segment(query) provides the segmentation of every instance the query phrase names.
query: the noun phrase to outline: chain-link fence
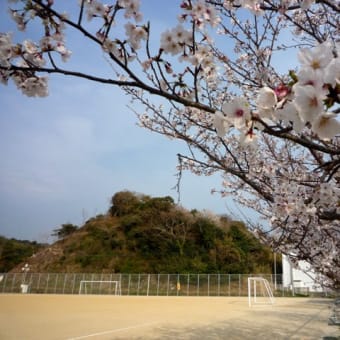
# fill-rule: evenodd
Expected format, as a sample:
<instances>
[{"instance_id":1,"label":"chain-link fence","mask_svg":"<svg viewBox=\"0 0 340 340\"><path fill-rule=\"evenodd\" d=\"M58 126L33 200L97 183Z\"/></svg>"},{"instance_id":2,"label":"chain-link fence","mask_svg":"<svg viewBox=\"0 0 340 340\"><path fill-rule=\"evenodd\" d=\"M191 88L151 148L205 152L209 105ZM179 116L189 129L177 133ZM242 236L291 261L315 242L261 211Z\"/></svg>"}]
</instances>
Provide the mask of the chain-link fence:
<instances>
[{"instance_id":1,"label":"chain-link fence","mask_svg":"<svg viewBox=\"0 0 340 340\"><path fill-rule=\"evenodd\" d=\"M87 288L85 291L94 294L112 294L112 290L108 289L111 283L119 284L119 291L122 295L179 296L246 296L248 292L247 289L247 278L251 276L260 276L268 280L275 296L284 296L290 293L282 289L282 275L275 275L221 274L118 274L114 273L110 274L82 273L7 273L5 274L0 274L0 293L24 293L47 294L78 294L80 290L81 282L86 280Z\"/></svg>"}]
</instances>

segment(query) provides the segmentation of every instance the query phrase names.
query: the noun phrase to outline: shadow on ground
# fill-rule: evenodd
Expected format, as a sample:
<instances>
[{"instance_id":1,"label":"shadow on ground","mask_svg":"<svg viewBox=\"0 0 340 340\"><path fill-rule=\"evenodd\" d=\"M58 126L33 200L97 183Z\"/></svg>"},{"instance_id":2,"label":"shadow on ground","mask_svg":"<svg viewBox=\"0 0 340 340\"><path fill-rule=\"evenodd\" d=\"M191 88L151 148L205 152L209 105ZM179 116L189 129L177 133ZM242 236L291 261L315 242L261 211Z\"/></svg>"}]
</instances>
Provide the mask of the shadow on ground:
<instances>
[{"instance_id":1,"label":"shadow on ground","mask_svg":"<svg viewBox=\"0 0 340 340\"><path fill-rule=\"evenodd\" d=\"M330 329L329 336L325 336L321 334L322 332L312 327L300 327L293 332L288 333L284 326L277 325L265 326L263 324L255 325L240 320L236 322L219 322L215 324L211 324L198 327L197 326L187 327L176 327L176 325L164 325L154 330L152 335L141 334L140 336L128 338L132 340L161 340L204 340L216 340L220 339L237 340L301 340L340 340L340 334L336 335L337 329ZM114 339L129 339L122 336Z\"/></svg>"}]
</instances>

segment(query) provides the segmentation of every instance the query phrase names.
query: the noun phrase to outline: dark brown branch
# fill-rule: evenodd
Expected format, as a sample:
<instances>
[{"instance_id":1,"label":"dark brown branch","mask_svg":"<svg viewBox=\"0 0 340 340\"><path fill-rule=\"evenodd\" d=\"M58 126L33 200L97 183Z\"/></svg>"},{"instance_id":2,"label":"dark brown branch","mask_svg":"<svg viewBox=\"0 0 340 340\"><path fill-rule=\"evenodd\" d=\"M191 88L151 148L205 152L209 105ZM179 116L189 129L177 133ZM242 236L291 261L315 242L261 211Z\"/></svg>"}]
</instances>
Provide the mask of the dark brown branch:
<instances>
[{"instance_id":1,"label":"dark brown branch","mask_svg":"<svg viewBox=\"0 0 340 340\"><path fill-rule=\"evenodd\" d=\"M292 135L290 132L285 129L279 129L277 130L271 127L259 118L255 116L252 119L259 122L266 128L262 131L270 135L281 138L286 139L310 149L316 150L327 154L334 155L340 155L340 149L336 149L328 148L319 144L317 144L305 138Z\"/></svg>"},{"instance_id":2,"label":"dark brown branch","mask_svg":"<svg viewBox=\"0 0 340 340\"><path fill-rule=\"evenodd\" d=\"M194 102L181 97L161 90L150 86L142 82L132 81L123 81L106 78L99 77L80 72L62 69L60 68L31 67L20 67L13 65L9 68L0 66L0 69L8 71L9 70L15 71L30 72L40 72L52 74L54 73L58 74L62 74L68 76L72 76L85 79L96 82L124 87L139 88L148 92L148 93L160 96L169 100L177 102L185 106L189 107L193 107L207 112L214 113L215 109L203 104Z\"/></svg>"}]
</instances>

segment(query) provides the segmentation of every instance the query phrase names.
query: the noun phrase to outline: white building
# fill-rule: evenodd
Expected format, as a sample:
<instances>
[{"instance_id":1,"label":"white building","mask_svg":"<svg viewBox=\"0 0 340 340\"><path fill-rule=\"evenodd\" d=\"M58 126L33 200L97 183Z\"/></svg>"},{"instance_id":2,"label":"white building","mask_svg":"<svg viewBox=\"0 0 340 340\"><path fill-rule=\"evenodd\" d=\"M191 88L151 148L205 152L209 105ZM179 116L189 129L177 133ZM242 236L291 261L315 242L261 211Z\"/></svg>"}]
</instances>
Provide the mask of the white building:
<instances>
[{"instance_id":1,"label":"white building","mask_svg":"<svg viewBox=\"0 0 340 340\"><path fill-rule=\"evenodd\" d=\"M316 273L313 271L308 263L304 261L298 261L299 269L294 268L286 255L282 255L282 261L283 287L291 289L294 292L323 292L324 290L320 284L315 282Z\"/></svg>"}]
</instances>

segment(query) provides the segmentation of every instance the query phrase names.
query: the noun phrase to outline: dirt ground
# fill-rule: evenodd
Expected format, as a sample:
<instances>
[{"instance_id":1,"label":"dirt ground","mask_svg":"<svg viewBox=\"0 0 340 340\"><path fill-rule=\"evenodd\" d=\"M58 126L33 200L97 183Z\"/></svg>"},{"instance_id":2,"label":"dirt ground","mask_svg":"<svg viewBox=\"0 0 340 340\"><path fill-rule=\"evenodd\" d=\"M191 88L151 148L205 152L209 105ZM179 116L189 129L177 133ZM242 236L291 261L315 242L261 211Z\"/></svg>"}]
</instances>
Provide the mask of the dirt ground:
<instances>
[{"instance_id":1,"label":"dirt ground","mask_svg":"<svg viewBox=\"0 0 340 340\"><path fill-rule=\"evenodd\" d=\"M274 305L257 305L249 308L247 298L222 297L147 297L64 295L0 294L0 340L33 340L120 339L205 339L238 339L242 340L253 339L304 339L340 339L339 327L328 325L331 300L325 299L290 298L277 298Z\"/></svg>"}]
</instances>

